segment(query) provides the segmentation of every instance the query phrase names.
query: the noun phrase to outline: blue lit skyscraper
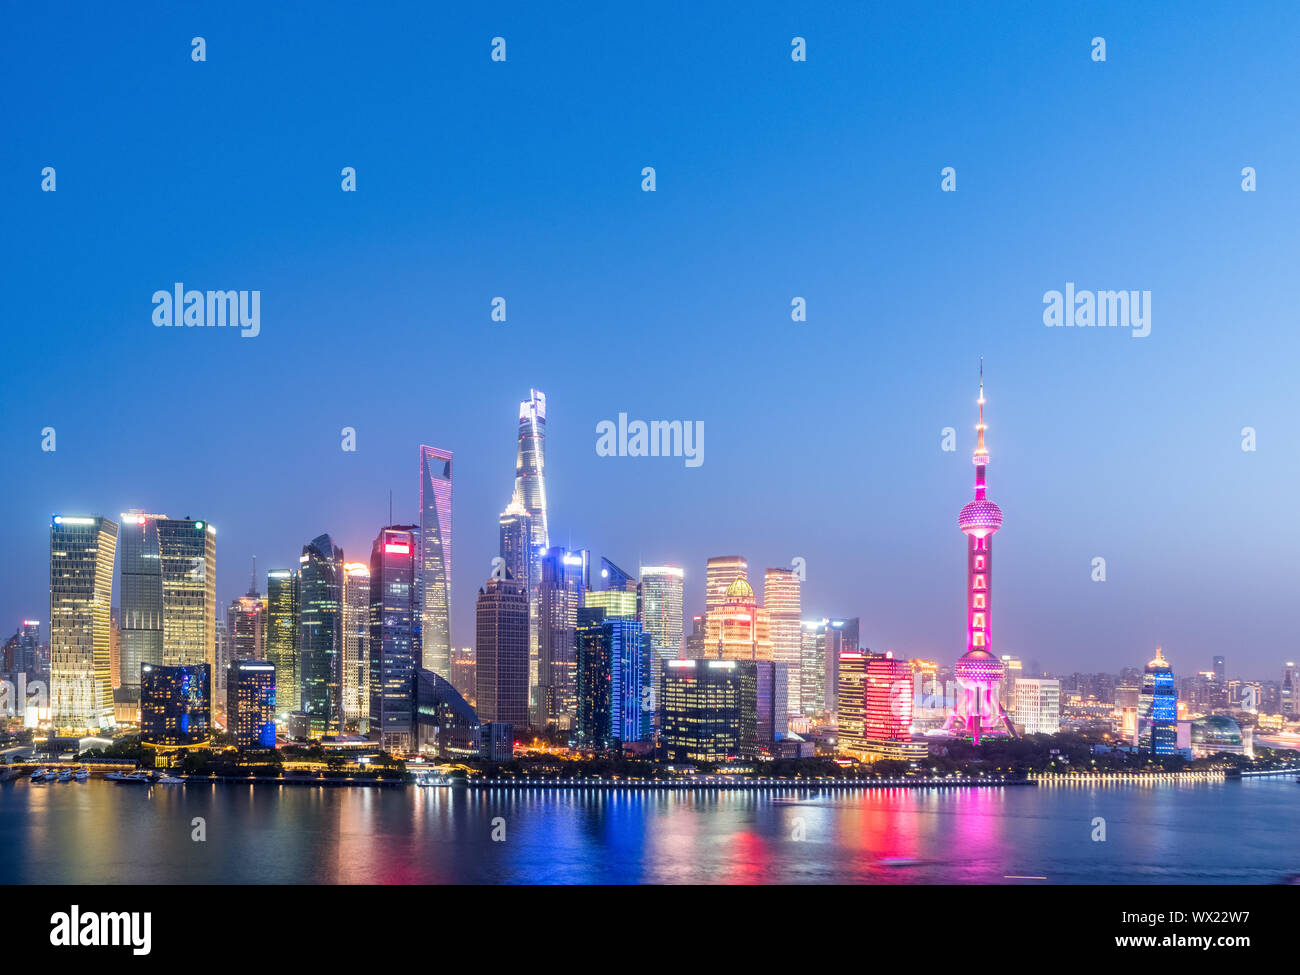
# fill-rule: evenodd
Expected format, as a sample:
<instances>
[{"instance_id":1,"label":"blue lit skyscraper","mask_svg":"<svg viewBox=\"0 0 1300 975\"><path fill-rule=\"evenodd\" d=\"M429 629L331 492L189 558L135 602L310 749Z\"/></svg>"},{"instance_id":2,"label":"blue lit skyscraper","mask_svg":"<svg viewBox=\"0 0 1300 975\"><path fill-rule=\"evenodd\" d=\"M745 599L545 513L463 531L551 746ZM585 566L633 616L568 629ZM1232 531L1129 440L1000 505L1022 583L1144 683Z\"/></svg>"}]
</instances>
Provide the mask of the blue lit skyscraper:
<instances>
[{"instance_id":1,"label":"blue lit skyscraper","mask_svg":"<svg viewBox=\"0 0 1300 975\"><path fill-rule=\"evenodd\" d=\"M1158 646L1155 657L1146 665L1138 706L1138 723L1141 749L1155 755L1174 755L1177 751L1177 696L1171 667L1163 657L1162 650Z\"/></svg>"},{"instance_id":2,"label":"blue lit skyscraper","mask_svg":"<svg viewBox=\"0 0 1300 975\"><path fill-rule=\"evenodd\" d=\"M579 610L576 630L577 736L581 744L594 747L610 747L616 743L646 740L651 736L651 709L648 695L654 643L636 619L608 615L602 607L584 607Z\"/></svg>"}]
</instances>

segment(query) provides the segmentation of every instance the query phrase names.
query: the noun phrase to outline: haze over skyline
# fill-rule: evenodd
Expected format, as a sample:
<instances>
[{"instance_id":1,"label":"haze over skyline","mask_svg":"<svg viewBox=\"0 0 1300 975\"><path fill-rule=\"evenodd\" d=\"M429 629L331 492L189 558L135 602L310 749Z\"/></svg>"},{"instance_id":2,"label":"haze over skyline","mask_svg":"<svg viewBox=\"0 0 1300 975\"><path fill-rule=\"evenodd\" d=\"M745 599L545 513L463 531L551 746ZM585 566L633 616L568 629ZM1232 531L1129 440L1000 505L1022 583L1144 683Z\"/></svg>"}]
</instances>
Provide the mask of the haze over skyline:
<instances>
[{"instance_id":1,"label":"haze over skyline","mask_svg":"<svg viewBox=\"0 0 1300 975\"><path fill-rule=\"evenodd\" d=\"M547 393L547 486L552 544L591 549L633 572L640 563L683 566L687 618L702 611L705 559L743 554L752 572L806 559L803 616L861 616L864 645L951 664L963 649L964 544L955 516L971 495L978 357L985 355L990 495L1001 507L993 648L1062 672L1141 666L1159 643L1180 676L1226 656L1229 676L1276 680L1296 651L1290 554L1300 543L1294 504L1297 339L1291 297L1300 141L1293 127L1300 77L1291 47L1300 10L1253 12L1199 4L1178 23L1113 3L1073 12L1026 7L1013 23L947 4L923 28L890 10L748 8L744 21L680 4L588 14L403 9L422 30L356 22L342 5L183 11L155 3L128 10L85 8L67 33L19 29L43 14L18 9L0 47L0 78L13 97L0 165L7 222L0 257L12 273L3 348L11 372L0 429L7 451L0 579L0 634L33 616L47 623L50 514L119 514L134 506L216 525L219 604L245 591L250 568L293 567L305 542L328 531L350 559L367 557L393 492L393 521L417 522L418 444L455 452L451 626L456 647L473 644L473 600L497 553L497 517L513 490L517 404L534 387ZM261 289L261 335L153 327L149 296L180 281L193 288ZM1044 328L1042 295L1065 286L1152 291L1152 331ZM704 422L705 461L597 457L595 425L619 416ZM205 35L209 60L191 63L189 38ZM358 192L339 192L341 167L357 168ZM58 192L40 192L41 167L57 167ZM808 62L790 62L793 35L808 38ZM1091 36L1107 37L1107 62L1089 60ZM792 297L808 299L808 323L790 321ZM642 166L657 167L657 192L640 192ZM1259 171L1259 191L1241 192L1241 167ZM489 60L493 35L508 39L507 62ZM942 167L956 168L958 192L939 191ZM508 299L508 321L489 320L494 296ZM357 452L340 451L342 427L357 429ZM1107 582L1091 581L1093 558L1106 558ZM57 451L40 451L45 426L57 430ZM1258 431L1257 451L1240 449L1245 426ZM957 429L956 450L940 450L945 426Z\"/></svg>"}]
</instances>

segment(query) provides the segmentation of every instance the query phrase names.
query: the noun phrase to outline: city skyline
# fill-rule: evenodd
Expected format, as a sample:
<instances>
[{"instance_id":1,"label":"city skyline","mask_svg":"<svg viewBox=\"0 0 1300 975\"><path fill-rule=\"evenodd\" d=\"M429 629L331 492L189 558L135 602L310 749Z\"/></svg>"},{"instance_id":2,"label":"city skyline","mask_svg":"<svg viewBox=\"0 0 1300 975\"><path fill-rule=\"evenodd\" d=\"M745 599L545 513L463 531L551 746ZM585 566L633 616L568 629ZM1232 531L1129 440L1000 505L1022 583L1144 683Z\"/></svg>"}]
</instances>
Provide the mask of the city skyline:
<instances>
[{"instance_id":1,"label":"city skyline","mask_svg":"<svg viewBox=\"0 0 1300 975\"><path fill-rule=\"evenodd\" d=\"M76 336L59 353L109 365L84 371L75 398L54 383L30 383L6 402L0 436L20 474L4 482L0 622L45 617L47 597L33 573L50 513L146 510L210 518L220 531L219 606L244 592L248 565L291 566L304 541L324 532L362 553L387 518L418 521L411 449L429 442L457 452L452 642L471 644L474 596L489 572L514 455L512 405L533 388L547 391L547 497L551 543L601 552L620 564L684 565L686 618L701 612L699 574L710 555L743 550L756 570L806 559L805 616L860 616L868 646L946 660L964 641L952 611L964 598L950 531L936 515L963 501L971 363L984 353L995 381L1000 499L1017 517L999 536L999 647L1053 669L1117 669L1162 644L1183 661L1225 654L1234 673L1263 677L1295 652L1285 554L1300 543L1288 496L1300 467L1287 439L1300 403L1287 367L1298 345L1283 287L1294 216L1285 174L1300 145L1265 96L1298 72L1285 40L1300 14L1279 10L1273 23L1203 6L1204 18L1155 18L1117 6L1097 12L1029 10L1002 24L953 5L924 25L895 10L754 11L734 25L673 10L633 31L617 11L591 15L595 65L568 59L574 35L539 11L516 11L507 30L483 12L416 12L408 35L323 17L309 50L269 11L243 10L242 31L217 18L204 65L169 47L196 30L183 11L160 10L128 28L110 11L86 11L86 36L72 49L17 10L0 71L12 89L42 92L15 105L0 174L17 234L0 243L16 281L4 347L14 363L44 363L58 334ZM149 295L179 279L203 287L262 288L260 335L154 328ZM597 456L594 425L619 415L698 419L708 428L706 463ZM1152 332L1138 341L1121 330L1043 328L1043 294L1066 286L1151 290ZM178 170L156 162L192 136L180 107L245 121L260 141ZM383 399L355 396L356 387L402 360L439 361L437 387L388 381ZM148 79L84 112L86 84L125 63ZM323 365L347 392L307 411L294 401ZM347 66L333 95L301 84L325 61ZM459 41L433 65L417 38L444 29ZM1090 61L1087 41L1101 30L1112 40L1106 64ZM505 29L512 57L494 66L486 41ZM791 34L809 39L808 62L789 61ZM160 409L117 409L140 400L140 376ZM58 192L40 193L37 174L56 166ZM341 167L356 167L358 192L339 192ZM1258 169L1259 192L1241 193L1242 167ZM294 117L264 92L294 91ZM657 167L658 191L640 192L645 165ZM957 192L940 191L942 167L956 168ZM1218 52L1185 70L1212 33ZM807 322L790 321L793 297L807 299ZM342 428L356 430L356 452L340 451ZM1241 450L1242 428L1258 431L1258 450ZM429 85L460 93L431 107ZM494 297L507 299L507 321L491 320ZM1107 582L1091 581L1093 559L1106 559ZM57 430L57 451L40 450L44 428ZM589 118L602 118L602 139L587 139ZM1207 517L1210 497L1233 517Z\"/></svg>"},{"instance_id":2,"label":"city skyline","mask_svg":"<svg viewBox=\"0 0 1300 975\"><path fill-rule=\"evenodd\" d=\"M745 573L757 576L769 586L774 573L781 577L797 571L789 567L751 564L745 556L714 556L707 557L700 565L695 566L670 559L664 560L680 571L683 577L682 611L684 620L689 620L692 615L706 615L707 605L705 596L707 567L714 564L724 567L735 561ZM808 587L795 581L795 603L800 601L800 588L805 593L812 593L812 608L805 599L800 615L803 621L814 621L820 618L847 618L851 615L864 619L861 641L863 647L878 652L887 651L904 658L927 658L938 656L942 661L955 656L939 650L920 650L902 646L880 646L872 641L872 629L870 619L855 606L849 608L855 612L827 613L820 607L823 601L816 586ZM1019 647L1009 648L1002 646L995 652L999 655L1011 654L1027 661L1039 661L1041 673L1100 672L1117 672L1141 662L1150 651L1150 647L1137 647L1137 656L1120 659L1111 667L1091 667L1081 660L1054 662L1050 653L1027 651ZM477 597L479 587L490 577L494 567L491 555L488 559L488 571L467 597L472 601L467 620L458 619L454 610L452 616L452 634L465 636L464 630L470 631L465 639L454 639L453 646L474 646L473 602ZM217 593L216 604L218 615L226 614L226 605L235 603L248 592L243 581L237 584L225 573L217 572ZM1271 681L1283 657L1295 655L1284 654L1275 661L1265 659L1256 672L1240 669L1240 661L1233 660L1233 678ZM166 516L148 515L147 520L139 508L133 508L121 516L124 533L127 528L136 529L135 520L139 519L142 525L152 524L154 519L166 520ZM265 601L268 596L268 583L272 575L284 571L277 568L280 562L275 559L269 559L270 568L263 571L260 577L255 575L253 581ZM124 571L121 561L124 555L119 555L113 571L113 607L120 608ZM975 401L980 407L980 422L975 426L977 458L982 450L986 463L988 454L982 445L983 402L982 361L980 393ZM437 450L421 445L421 477L425 477L426 457L436 455L447 462L449 473L452 450ZM1178 647L1177 656L1188 660L1187 669L1191 672L1201 668L1191 661L1200 661L1195 649L1190 647ZM612 561L598 545L585 544L573 551L585 551L605 557L606 561ZM496 550L500 550L500 519L493 519L493 523L488 526L490 535L497 538ZM240 590L229 600L222 600L227 586ZM529 394L534 397L541 396L543 419L545 412L545 395L534 389ZM761 611L767 608L764 599L756 593L754 598ZM68 516L96 517L82 512L64 512ZM506 511L519 510L519 502L513 499ZM207 532L219 531L219 526L214 522L209 522ZM123 662L131 660L131 650L123 649ZM365 547L359 545L354 548L343 547L344 552L361 550ZM728 582L734 577L734 571L728 571L724 580ZM19 618L19 622L31 618L35 614L27 613ZM389 526L386 517L375 530ZM446 499L439 502L445 511L450 501ZM427 668L429 648L425 646L424 653ZM1214 654L1213 657L1226 656L1232 661L1232 654ZM135 578L136 572L126 571L126 577ZM1157 640L1154 645L1167 645L1169 641ZM401 518L394 508L394 517L401 523ZM672 545L660 545L662 549L669 549ZM529 405L526 400L521 406L521 410ZM299 542L298 549L302 551L304 543ZM129 631L129 627L123 625L123 632ZM129 642L124 642L124 647L129 647ZM521 414L521 430L524 421ZM253 559L262 557L254 554Z\"/></svg>"}]
</instances>

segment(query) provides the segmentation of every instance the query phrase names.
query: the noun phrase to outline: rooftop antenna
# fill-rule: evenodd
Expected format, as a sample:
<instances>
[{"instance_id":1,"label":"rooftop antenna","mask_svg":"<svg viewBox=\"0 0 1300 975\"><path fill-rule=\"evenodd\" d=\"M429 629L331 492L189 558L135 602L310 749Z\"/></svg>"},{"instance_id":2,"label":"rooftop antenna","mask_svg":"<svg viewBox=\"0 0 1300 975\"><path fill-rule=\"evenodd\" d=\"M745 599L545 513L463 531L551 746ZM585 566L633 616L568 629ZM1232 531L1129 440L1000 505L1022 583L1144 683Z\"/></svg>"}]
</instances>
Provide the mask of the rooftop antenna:
<instances>
[{"instance_id":1,"label":"rooftop antenna","mask_svg":"<svg viewBox=\"0 0 1300 975\"><path fill-rule=\"evenodd\" d=\"M392 516L393 500L392 490L390 487L389 496L389 505L388 524L391 525L393 524L393 514Z\"/></svg>"}]
</instances>

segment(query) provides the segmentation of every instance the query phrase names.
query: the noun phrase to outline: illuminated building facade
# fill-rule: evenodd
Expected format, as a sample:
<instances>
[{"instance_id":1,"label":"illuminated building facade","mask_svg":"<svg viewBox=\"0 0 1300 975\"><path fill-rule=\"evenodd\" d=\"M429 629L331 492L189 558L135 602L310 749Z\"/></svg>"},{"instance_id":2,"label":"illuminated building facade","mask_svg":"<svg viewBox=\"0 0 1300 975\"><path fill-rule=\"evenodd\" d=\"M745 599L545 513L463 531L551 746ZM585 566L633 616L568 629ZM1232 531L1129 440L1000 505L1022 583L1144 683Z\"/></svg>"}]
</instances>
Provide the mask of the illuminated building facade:
<instances>
[{"instance_id":1,"label":"illuminated building facade","mask_svg":"<svg viewBox=\"0 0 1300 975\"><path fill-rule=\"evenodd\" d=\"M748 572L747 561L741 556L722 556L709 558L706 565L706 587L705 602L706 656L716 656L722 628L722 611L729 591L736 580L747 579Z\"/></svg>"},{"instance_id":2,"label":"illuminated building facade","mask_svg":"<svg viewBox=\"0 0 1300 975\"><path fill-rule=\"evenodd\" d=\"M1300 676L1294 662L1287 662L1285 667L1280 686L1280 709L1283 716L1288 719L1293 720L1300 718Z\"/></svg>"},{"instance_id":3,"label":"illuminated building facade","mask_svg":"<svg viewBox=\"0 0 1300 975\"><path fill-rule=\"evenodd\" d=\"M121 648L119 611L114 607L110 612L110 686L115 691L121 686ZM116 708L116 694L115 696L115 710Z\"/></svg>"},{"instance_id":4,"label":"illuminated building facade","mask_svg":"<svg viewBox=\"0 0 1300 975\"><path fill-rule=\"evenodd\" d=\"M529 725L529 592L523 584L507 576L491 579L479 590L476 607L476 642L475 651L476 709L482 721L504 723L521 730Z\"/></svg>"},{"instance_id":5,"label":"illuminated building facade","mask_svg":"<svg viewBox=\"0 0 1300 975\"><path fill-rule=\"evenodd\" d=\"M616 743L647 740L650 736L652 719L645 692L649 687L654 651L653 639L634 617L609 615L600 607L585 607L579 610L576 633L577 655L577 736L580 744L596 747L609 747Z\"/></svg>"},{"instance_id":6,"label":"illuminated building facade","mask_svg":"<svg viewBox=\"0 0 1300 975\"><path fill-rule=\"evenodd\" d=\"M984 399L981 361L977 445L973 458L976 469L975 498L960 510L957 526L968 538L967 589L967 649L953 670L960 689L948 730L972 738L977 745L982 737L1005 734L1014 736L1014 729L995 692L1005 675L1002 664L992 652L991 635L991 576L992 538L1002 525L1002 510L986 497L986 468L989 456L985 446Z\"/></svg>"},{"instance_id":7,"label":"illuminated building facade","mask_svg":"<svg viewBox=\"0 0 1300 975\"><path fill-rule=\"evenodd\" d=\"M311 737L334 736L342 731L342 598L344 554L328 534L322 534L303 547L299 570L299 652L301 692L301 710L306 713Z\"/></svg>"},{"instance_id":8,"label":"illuminated building facade","mask_svg":"<svg viewBox=\"0 0 1300 975\"><path fill-rule=\"evenodd\" d=\"M255 589L250 589L248 593L233 600L227 613L227 636L229 643L231 660L250 659L263 659L265 652L265 604Z\"/></svg>"},{"instance_id":9,"label":"illuminated building facade","mask_svg":"<svg viewBox=\"0 0 1300 975\"><path fill-rule=\"evenodd\" d=\"M141 743L151 746L166 748L196 746L208 743L211 733L210 666L205 663L175 666L144 664L141 669Z\"/></svg>"},{"instance_id":10,"label":"illuminated building facade","mask_svg":"<svg viewBox=\"0 0 1300 975\"><path fill-rule=\"evenodd\" d=\"M158 517L157 525L162 581L163 666L186 667L207 664L211 676L216 659L215 527L201 520Z\"/></svg>"},{"instance_id":11,"label":"illuminated building facade","mask_svg":"<svg viewBox=\"0 0 1300 975\"><path fill-rule=\"evenodd\" d=\"M638 600L637 593L619 590L592 590L583 593L583 607L602 609L607 617L616 618L636 619Z\"/></svg>"},{"instance_id":12,"label":"illuminated building facade","mask_svg":"<svg viewBox=\"0 0 1300 975\"><path fill-rule=\"evenodd\" d=\"M722 603L711 618L716 622L717 642L715 656L720 659L755 660L773 661L773 649L770 621L767 611L759 606L753 589L745 578L737 578L729 586Z\"/></svg>"},{"instance_id":13,"label":"illuminated building facade","mask_svg":"<svg viewBox=\"0 0 1300 975\"><path fill-rule=\"evenodd\" d=\"M123 513L120 534L119 618L122 664L121 699L138 707L141 665L147 663L159 665L163 663L163 631L162 570L158 534L158 519L163 516L137 511Z\"/></svg>"},{"instance_id":14,"label":"illuminated building facade","mask_svg":"<svg viewBox=\"0 0 1300 975\"><path fill-rule=\"evenodd\" d=\"M1015 681L1013 695L1015 722L1023 727L1023 734L1057 734L1060 730L1061 700L1059 680L1036 678L1019 678Z\"/></svg>"},{"instance_id":15,"label":"illuminated building facade","mask_svg":"<svg viewBox=\"0 0 1300 975\"><path fill-rule=\"evenodd\" d=\"M666 660L659 695L659 725L664 756L668 762L723 762L742 755L743 713L743 693L739 660Z\"/></svg>"},{"instance_id":16,"label":"illuminated building facade","mask_svg":"<svg viewBox=\"0 0 1300 975\"><path fill-rule=\"evenodd\" d=\"M1139 696L1137 717L1140 749L1155 755L1173 755L1178 751L1177 740L1177 697L1172 670L1169 664L1163 657L1162 649L1158 647L1154 658L1148 662L1143 675L1141 691Z\"/></svg>"},{"instance_id":17,"label":"illuminated building facade","mask_svg":"<svg viewBox=\"0 0 1300 975\"><path fill-rule=\"evenodd\" d=\"M444 759L455 759L478 755L480 721L475 711L449 681L427 669L419 668L414 674L415 750Z\"/></svg>"},{"instance_id":18,"label":"illuminated building facade","mask_svg":"<svg viewBox=\"0 0 1300 975\"><path fill-rule=\"evenodd\" d=\"M419 598L416 582L420 528L412 525L386 527L380 531L372 545L369 572L370 629L369 726L372 731L377 730L382 747L399 752L409 752L415 750L415 675L420 666L421 652L417 630Z\"/></svg>"},{"instance_id":19,"label":"illuminated building facade","mask_svg":"<svg viewBox=\"0 0 1300 975\"><path fill-rule=\"evenodd\" d=\"M1003 670L1003 678L999 685L997 700L1010 715L1014 716L1016 704L1015 685L1023 672L1023 664L1020 658L1013 655L1003 654L1001 658Z\"/></svg>"},{"instance_id":20,"label":"illuminated building facade","mask_svg":"<svg viewBox=\"0 0 1300 975\"><path fill-rule=\"evenodd\" d=\"M800 704L803 714L809 717L825 713L826 653L826 620L806 620L801 622Z\"/></svg>"},{"instance_id":21,"label":"illuminated building facade","mask_svg":"<svg viewBox=\"0 0 1300 975\"><path fill-rule=\"evenodd\" d=\"M92 732L113 725L114 711L110 672L110 608L118 524L104 517L53 516L50 537L50 625L51 647L50 702L52 726L59 732Z\"/></svg>"},{"instance_id":22,"label":"illuminated building facade","mask_svg":"<svg viewBox=\"0 0 1300 975\"><path fill-rule=\"evenodd\" d=\"M276 743L276 673L274 665L268 661L244 658L233 660L228 667L226 708L227 720L227 731L240 749L263 749L274 748Z\"/></svg>"},{"instance_id":23,"label":"illuminated building facade","mask_svg":"<svg viewBox=\"0 0 1300 975\"><path fill-rule=\"evenodd\" d=\"M561 547L551 547L542 560L539 593L539 628L540 642L538 664L537 724L540 728L553 723L561 730L572 727L576 712L576 632L578 612L588 580L589 554L585 551L571 552Z\"/></svg>"},{"instance_id":24,"label":"illuminated building facade","mask_svg":"<svg viewBox=\"0 0 1300 975\"><path fill-rule=\"evenodd\" d=\"M343 620L343 719L345 726L353 726L365 732L370 712L370 661L368 651L371 627L370 569L366 562L346 562L344 567Z\"/></svg>"},{"instance_id":25,"label":"illuminated building facade","mask_svg":"<svg viewBox=\"0 0 1300 975\"><path fill-rule=\"evenodd\" d=\"M769 618L773 660L784 665L788 680L787 700L791 713L802 713L801 691L802 649L801 626L801 584L799 576L793 569L767 568L764 577L763 609Z\"/></svg>"},{"instance_id":26,"label":"illuminated building facade","mask_svg":"<svg viewBox=\"0 0 1300 975\"><path fill-rule=\"evenodd\" d=\"M540 648L540 606L541 560L550 547L546 483L545 445L546 441L546 398L543 392L532 389L528 400L520 402L518 417L516 469L512 503L521 507L528 516L530 565L527 575L512 572L516 581L528 587L530 609L529 688L535 703L538 692Z\"/></svg>"},{"instance_id":27,"label":"illuminated building facade","mask_svg":"<svg viewBox=\"0 0 1300 975\"><path fill-rule=\"evenodd\" d=\"M276 667L277 689L277 704L282 714L301 708L301 692L298 641L300 621L298 575L296 570L271 570L268 574L268 591L265 641L267 660Z\"/></svg>"},{"instance_id":28,"label":"illuminated building facade","mask_svg":"<svg viewBox=\"0 0 1300 975\"><path fill-rule=\"evenodd\" d=\"M868 654L855 650L840 652L838 659L838 684L836 698L837 738L839 750L847 752L862 752L866 746Z\"/></svg>"},{"instance_id":29,"label":"illuminated building facade","mask_svg":"<svg viewBox=\"0 0 1300 975\"><path fill-rule=\"evenodd\" d=\"M771 660L737 661L742 693L741 757L753 757L761 753L771 753L775 742L788 737L789 715L786 693L788 682L785 665Z\"/></svg>"},{"instance_id":30,"label":"illuminated building facade","mask_svg":"<svg viewBox=\"0 0 1300 975\"><path fill-rule=\"evenodd\" d=\"M512 501L501 514L499 520L499 556L502 560L501 571L508 571L515 581L526 586L531 590L536 581L532 575L535 562L532 539L532 519L527 510L518 501Z\"/></svg>"},{"instance_id":31,"label":"illuminated building facade","mask_svg":"<svg viewBox=\"0 0 1300 975\"><path fill-rule=\"evenodd\" d=\"M894 658L890 655L867 654L865 739L873 742L910 740L913 717L913 669L909 661Z\"/></svg>"},{"instance_id":32,"label":"illuminated building facade","mask_svg":"<svg viewBox=\"0 0 1300 975\"><path fill-rule=\"evenodd\" d=\"M420 505L421 517L418 558L419 594L418 598L422 665L443 677L450 676L451 644L450 611L452 564L452 451L420 445Z\"/></svg>"},{"instance_id":33,"label":"illuminated building facade","mask_svg":"<svg viewBox=\"0 0 1300 975\"><path fill-rule=\"evenodd\" d=\"M678 657L682 653L683 637L683 610L684 570L677 566L640 566L641 617L644 628L652 637L655 652L654 673L656 684L664 661Z\"/></svg>"}]
</instances>

